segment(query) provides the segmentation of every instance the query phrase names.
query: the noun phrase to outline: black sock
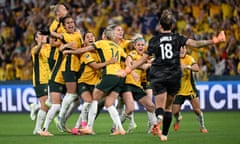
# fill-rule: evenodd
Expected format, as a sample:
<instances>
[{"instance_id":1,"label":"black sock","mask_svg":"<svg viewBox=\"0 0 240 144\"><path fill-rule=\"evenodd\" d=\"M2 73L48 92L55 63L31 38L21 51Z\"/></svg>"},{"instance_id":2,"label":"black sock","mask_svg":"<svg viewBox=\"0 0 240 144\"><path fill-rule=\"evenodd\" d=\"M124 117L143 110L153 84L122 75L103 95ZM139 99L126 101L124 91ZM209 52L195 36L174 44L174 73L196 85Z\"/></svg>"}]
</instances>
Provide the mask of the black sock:
<instances>
[{"instance_id":1,"label":"black sock","mask_svg":"<svg viewBox=\"0 0 240 144\"><path fill-rule=\"evenodd\" d=\"M169 129L171 124L172 118L172 112L165 112L164 114L163 125L162 134L166 136L168 135Z\"/></svg>"},{"instance_id":2,"label":"black sock","mask_svg":"<svg viewBox=\"0 0 240 144\"><path fill-rule=\"evenodd\" d=\"M157 108L155 111L155 112L157 119L159 115L163 116L164 114L164 112L163 108Z\"/></svg>"},{"instance_id":3,"label":"black sock","mask_svg":"<svg viewBox=\"0 0 240 144\"><path fill-rule=\"evenodd\" d=\"M180 113L178 112L174 114L174 116L176 120L177 122L178 120L178 118Z\"/></svg>"}]
</instances>

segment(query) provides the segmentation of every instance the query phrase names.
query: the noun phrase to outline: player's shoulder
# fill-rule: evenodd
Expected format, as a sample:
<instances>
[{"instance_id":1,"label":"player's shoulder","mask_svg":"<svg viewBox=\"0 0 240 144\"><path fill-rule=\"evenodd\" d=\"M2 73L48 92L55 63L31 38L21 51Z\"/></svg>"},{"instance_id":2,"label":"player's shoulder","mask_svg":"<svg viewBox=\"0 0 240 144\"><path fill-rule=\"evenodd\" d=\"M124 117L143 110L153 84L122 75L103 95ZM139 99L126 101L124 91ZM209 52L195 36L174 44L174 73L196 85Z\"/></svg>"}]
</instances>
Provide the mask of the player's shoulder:
<instances>
[{"instance_id":1,"label":"player's shoulder","mask_svg":"<svg viewBox=\"0 0 240 144\"><path fill-rule=\"evenodd\" d=\"M128 55L134 56L138 54L136 50L133 50L129 52Z\"/></svg>"}]
</instances>

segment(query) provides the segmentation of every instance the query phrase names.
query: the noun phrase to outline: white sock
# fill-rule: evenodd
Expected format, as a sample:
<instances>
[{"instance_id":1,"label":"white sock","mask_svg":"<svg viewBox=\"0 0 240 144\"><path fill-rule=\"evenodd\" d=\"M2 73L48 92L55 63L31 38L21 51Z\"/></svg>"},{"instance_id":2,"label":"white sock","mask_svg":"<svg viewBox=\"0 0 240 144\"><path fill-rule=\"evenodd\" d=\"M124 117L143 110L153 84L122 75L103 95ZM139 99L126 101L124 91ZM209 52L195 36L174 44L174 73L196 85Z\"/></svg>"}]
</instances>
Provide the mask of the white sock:
<instances>
[{"instance_id":1,"label":"white sock","mask_svg":"<svg viewBox=\"0 0 240 144\"><path fill-rule=\"evenodd\" d=\"M77 96L77 94L72 94L68 93L64 96L61 106L61 108L59 113L59 117L61 118L65 118L65 114L68 109L69 106L74 100Z\"/></svg>"},{"instance_id":2,"label":"white sock","mask_svg":"<svg viewBox=\"0 0 240 144\"><path fill-rule=\"evenodd\" d=\"M77 121L75 124L75 127L73 128L80 128L81 122L81 118L82 118L80 113Z\"/></svg>"},{"instance_id":3,"label":"white sock","mask_svg":"<svg viewBox=\"0 0 240 144\"><path fill-rule=\"evenodd\" d=\"M81 116L81 121L87 121L88 114L90 103L86 102L84 102L82 107Z\"/></svg>"},{"instance_id":4,"label":"white sock","mask_svg":"<svg viewBox=\"0 0 240 144\"><path fill-rule=\"evenodd\" d=\"M123 130L123 126L122 126L120 118L118 113L115 107L113 106L111 106L107 108L107 109L109 113L111 118L112 118L114 125L115 123L116 128L121 129L119 130Z\"/></svg>"},{"instance_id":5,"label":"white sock","mask_svg":"<svg viewBox=\"0 0 240 144\"><path fill-rule=\"evenodd\" d=\"M78 106L79 108L80 102L78 99L77 101L73 101L70 105L66 112L65 116L65 120L67 120L75 111L76 109L77 111Z\"/></svg>"},{"instance_id":6,"label":"white sock","mask_svg":"<svg viewBox=\"0 0 240 144\"><path fill-rule=\"evenodd\" d=\"M38 111L38 113L37 118L35 126L35 131L36 131L40 130L46 116L46 112L41 109Z\"/></svg>"},{"instance_id":7,"label":"white sock","mask_svg":"<svg viewBox=\"0 0 240 144\"><path fill-rule=\"evenodd\" d=\"M147 111L147 113L148 121L149 121L151 125L153 125L157 123L157 119L155 113L156 112L151 112Z\"/></svg>"},{"instance_id":8,"label":"white sock","mask_svg":"<svg viewBox=\"0 0 240 144\"><path fill-rule=\"evenodd\" d=\"M52 104L52 105L47 114L44 124L43 129L44 131L48 131L49 126L57 112L60 110L60 104Z\"/></svg>"},{"instance_id":9,"label":"white sock","mask_svg":"<svg viewBox=\"0 0 240 144\"><path fill-rule=\"evenodd\" d=\"M200 115L197 115L197 119L199 122L201 128L205 128L204 119L203 113L201 111Z\"/></svg>"},{"instance_id":10,"label":"white sock","mask_svg":"<svg viewBox=\"0 0 240 144\"><path fill-rule=\"evenodd\" d=\"M126 119L128 116L124 110L121 114L119 114L121 122L122 123L123 123L127 120ZM120 112L118 111L117 109L118 113Z\"/></svg>"},{"instance_id":11,"label":"white sock","mask_svg":"<svg viewBox=\"0 0 240 144\"><path fill-rule=\"evenodd\" d=\"M36 113L39 109L40 111L41 105L42 104L38 103L34 105L33 108Z\"/></svg>"},{"instance_id":12,"label":"white sock","mask_svg":"<svg viewBox=\"0 0 240 144\"><path fill-rule=\"evenodd\" d=\"M98 107L98 101L94 100L93 100L91 104L89 109L88 120L88 126L89 128L93 128L94 123L97 111Z\"/></svg>"}]
</instances>

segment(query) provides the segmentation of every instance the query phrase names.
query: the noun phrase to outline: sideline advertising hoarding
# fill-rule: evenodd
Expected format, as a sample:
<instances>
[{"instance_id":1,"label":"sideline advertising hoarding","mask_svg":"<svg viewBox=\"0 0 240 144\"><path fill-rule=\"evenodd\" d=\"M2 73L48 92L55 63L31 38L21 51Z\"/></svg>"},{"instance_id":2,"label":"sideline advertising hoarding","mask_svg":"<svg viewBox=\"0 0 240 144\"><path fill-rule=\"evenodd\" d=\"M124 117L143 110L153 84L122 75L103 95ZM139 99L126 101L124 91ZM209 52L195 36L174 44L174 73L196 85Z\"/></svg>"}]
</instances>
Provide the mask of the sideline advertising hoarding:
<instances>
[{"instance_id":1,"label":"sideline advertising hoarding","mask_svg":"<svg viewBox=\"0 0 240 144\"><path fill-rule=\"evenodd\" d=\"M200 108L204 111L236 111L240 110L240 81L213 81L209 82L197 82L197 88L199 92L200 100ZM29 112L29 105L32 103L37 103L38 101L35 95L35 92L32 86L31 82L23 83L20 82L16 83L5 83L7 84L1 83L0 86L0 112L8 113L15 112ZM182 110L187 111L192 109L190 104L187 100L182 106ZM143 107L137 103L135 103L135 111L144 111ZM80 105L79 110L82 109Z\"/></svg>"}]
</instances>

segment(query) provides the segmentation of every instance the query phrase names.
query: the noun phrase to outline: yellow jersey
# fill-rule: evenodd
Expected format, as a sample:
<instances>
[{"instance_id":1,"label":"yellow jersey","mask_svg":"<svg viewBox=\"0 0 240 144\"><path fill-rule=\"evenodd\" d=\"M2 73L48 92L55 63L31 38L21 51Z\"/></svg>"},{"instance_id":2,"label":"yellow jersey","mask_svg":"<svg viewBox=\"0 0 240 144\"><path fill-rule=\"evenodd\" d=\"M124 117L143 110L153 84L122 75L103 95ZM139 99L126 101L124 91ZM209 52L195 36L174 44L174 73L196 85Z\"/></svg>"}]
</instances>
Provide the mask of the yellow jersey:
<instances>
[{"instance_id":1,"label":"yellow jersey","mask_svg":"<svg viewBox=\"0 0 240 144\"><path fill-rule=\"evenodd\" d=\"M62 71L66 71L67 69L73 71L78 72L80 67L79 63L80 63L79 59L80 60L78 55L73 54L69 54L65 56L63 56L62 63L60 68ZM73 33L63 33L63 39L65 43L68 43L73 42L73 48L80 48L82 46L83 42L83 40L81 34L79 32L75 32Z\"/></svg>"},{"instance_id":2,"label":"yellow jersey","mask_svg":"<svg viewBox=\"0 0 240 144\"><path fill-rule=\"evenodd\" d=\"M122 39L119 44L119 45L123 50L125 53L126 56L130 51L129 48L130 40L128 40ZM121 60L121 66L123 70L125 67L125 58L122 57Z\"/></svg>"},{"instance_id":3,"label":"yellow jersey","mask_svg":"<svg viewBox=\"0 0 240 144\"><path fill-rule=\"evenodd\" d=\"M194 78L193 76L193 72L189 69L184 69L182 73L181 84L181 86L177 95L181 95L185 96L194 95L198 92L197 91ZM184 56L186 57L180 59L181 64L184 65L190 65L190 66L194 64L196 64L196 63L192 56L188 55Z\"/></svg>"},{"instance_id":4,"label":"yellow jersey","mask_svg":"<svg viewBox=\"0 0 240 144\"><path fill-rule=\"evenodd\" d=\"M60 34L66 32L66 31L62 23L61 23L56 19L54 20L53 21L50 26L49 29L50 32L56 32ZM49 59L49 64L51 69L53 68L57 59L59 55L59 48L57 47L52 47ZM61 41L58 39L56 39L56 41Z\"/></svg>"},{"instance_id":5,"label":"yellow jersey","mask_svg":"<svg viewBox=\"0 0 240 144\"><path fill-rule=\"evenodd\" d=\"M20 80L22 80L22 76L24 75L23 72L24 71L23 68L24 70L25 61L23 57L24 56L19 56L22 54L19 55L15 57L14 56L13 63L14 64L16 68L15 67L16 78Z\"/></svg>"},{"instance_id":6,"label":"yellow jersey","mask_svg":"<svg viewBox=\"0 0 240 144\"><path fill-rule=\"evenodd\" d=\"M82 83L82 82L87 84L90 85L94 85L98 83L100 79L100 74L99 76L100 71L99 70L95 70L89 66L87 65L90 63L94 62L98 62L100 61L98 56L96 52L87 52L83 54L82 53L80 60L81 64L79 74L80 72L80 76L78 80L78 83Z\"/></svg>"},{"instance_id":7,"label":"yellow jersey","mask_svg":"<svg viewBox=\"0 0 240 144\"><path fill-rule=\"evenodd\" d=\"M101 62L109 61L112 57L117 57L118 61L116 63L107 65L103 68L102 73L104 75L117 75L118 71L121 70L121 66L120 61L121 57L127 58L126 57L126 55L122 48L114 42L110 40L100 40L96 42L93 45L97 51L99 55L100 59L100 63Z\"/></svg>"},{"instance_id":8,"label":"yellow jersey","mask_svg":"<svg viewBox=\"0 0 240 144\"><path fill-rule=\"evenodd\" d=\"M128 47L131 41L130 40L122 39L119 44L120 47L123 48L123 49L125 53L129 53L130 51Z\"/></svg>"},{"instance_id":9,"label":"yellow jersey","mask_svg":"<svg viewBox=\"0 0 240 144\"><path fill-rule=\"evenodd\" d=\"M63 27L62 23L60 23L56 18L51 24L49 28L50 32L54 32L61 33L66 32L65 28Z\"/></svg>"},{"instance_id":10,"label":"yellow jersey","mask_svg":"<svg viewBox=\"0 0 240 144\"><path fill-rule=\"evenodd\" d=\"M39 84L47 84L49 80L50 72L51 74L50 68L48 62L48 58L50 54L51 48L52 47L48 44L43 44L41 49L40 50L38 54L35 54L34 52L37 46L33 47L31 51L33 66L33 86L35 86Z\"/></svg>"},{"instance_id":11,"label":"yellow jersey","mask_svg":"<svg viewBox=\"0 0 240 144\"><path fill-rule=\"evenodd\" d=\"M141 83L141 79L138 81L137 81L133 78L132 74L128 74L126 77L125 82L127 84L131 84L136 86L142 88ZM135 61L141 58L143 56L139 54L138 54L136 50L132 50L134 51L129 52L128 56L129 56L131 57L133 61ZM137 68L133 70L137 75L141 78L143 70L138 68Z\"/></svg>"}]
</instances>

